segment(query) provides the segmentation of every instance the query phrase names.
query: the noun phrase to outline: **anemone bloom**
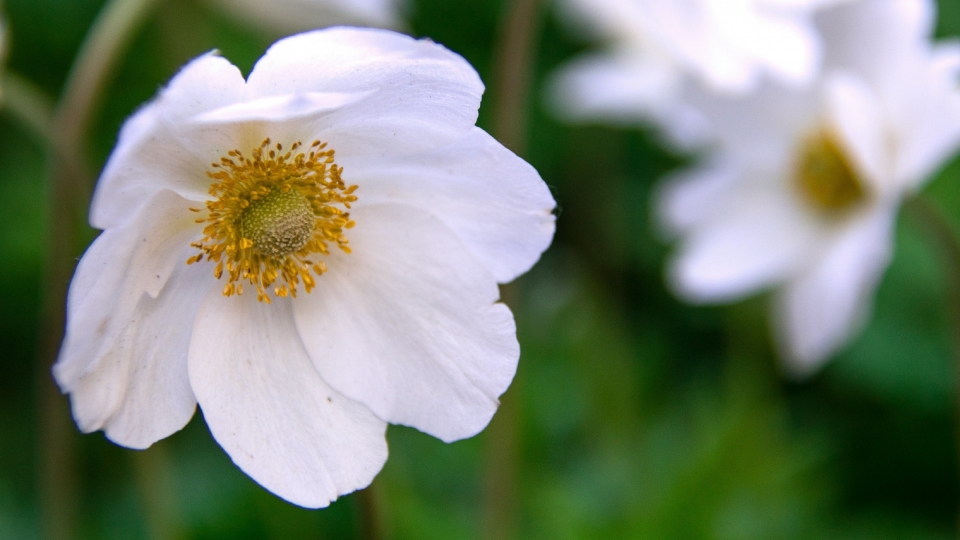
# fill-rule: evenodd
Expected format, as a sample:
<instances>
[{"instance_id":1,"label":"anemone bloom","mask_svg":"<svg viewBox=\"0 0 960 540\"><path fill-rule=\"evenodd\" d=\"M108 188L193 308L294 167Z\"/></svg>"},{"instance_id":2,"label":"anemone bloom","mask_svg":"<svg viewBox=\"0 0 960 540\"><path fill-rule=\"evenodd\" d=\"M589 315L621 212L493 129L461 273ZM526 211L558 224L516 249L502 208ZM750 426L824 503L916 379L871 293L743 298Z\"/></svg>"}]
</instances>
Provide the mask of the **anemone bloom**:
<instances>
[{"instance_id":1,"label":"anemone bloom","mask_svg":"<svg viewBox=\"0 0 960 540\"><path fill-rule=\"evenodd\" d=\"M697 128L695 120L677 97L690 82L715 92L741 95L752 91L766 78L793 87L802 87L812 82L818 73L821 59L821 41L811 19L817 9L846 0L565 0L561 5L565 7L572 25L586 29L608 43L607 51L576 59L559 71L552 85L554 107L561 116L577 120L601 120L619 123L667 119L682 137L690 137L686 132Z\"/></svg>"},{"instance_id":2,"label":"anemone bloom","mask_svg":"<svg viewBox=\"0 0 960 540\"><path fill-rule=\"evenodd\" d=\"M386 461L385 424L407 424L448 442L473 435L486 427L515 372L519 351L512 314L499 300L497 283L510 281L530 268L553 239L553 198L535 170L474 125L484 86L467 61L436 44L387 31L337 28L293 36L273 45L245 81L237 67L211 53L188 64L155 99L128 120L98 184L91 212L92 225L104 231L84 255L71 285L67 336L54 373L60 387L70 394L75 419L84 432L102 429L117 444L142 449L184 427L199 404L212 434L237 465L267 489L296 504L314 508L368 484Z\"/></svg>"},{"instance_id":3,"label":"anemone bloom","mask_svg":"<svg viewBox=\"0 0 960 540\"><path fill-rule=\"evenodd\" d=\"M716 138L714 150L705 165L666 184L660 210L669 229L683 239L670 270L671 282L682 296L694 302L724 302L770 287L778 288L774 296L775 327L789 368L800 374L812 371L849 340L869 313L873 292L891 256L896 215L904 197L916 191L956 148L960 134L960 95L957 82L957 49L931 44L930 37L935 17L933 3L925 0L864 0L825 10L816 21L825 41L823 75L804 92L767 85L752 96L731 100L703 94L691 96L691 102L704 116Z\"/></svg>"},{"instance_id":4,"label":"anemone bloom","mask_svg":"<svg viewBox=\"0 0 960 540\"><path fill-rule=\"evenodd\" d=\"M401 26L401 12L404 4L403 0L209 0L226 12L239 20L266 30L283 34L321 28L339 24L348 24L386 28L397 28Z\"/></svg>"}]
</instances>

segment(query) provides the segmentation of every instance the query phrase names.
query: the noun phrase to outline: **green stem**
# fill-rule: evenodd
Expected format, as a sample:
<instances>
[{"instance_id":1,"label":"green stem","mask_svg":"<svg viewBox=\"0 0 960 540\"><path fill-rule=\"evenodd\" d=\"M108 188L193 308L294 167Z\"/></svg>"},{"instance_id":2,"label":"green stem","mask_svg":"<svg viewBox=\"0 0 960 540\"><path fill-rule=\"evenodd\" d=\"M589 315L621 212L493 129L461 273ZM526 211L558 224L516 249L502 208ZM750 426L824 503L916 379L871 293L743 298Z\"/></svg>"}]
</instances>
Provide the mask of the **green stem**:
<instances>
[{"instance_id":1,"label":"green stem","mask_svg":"<svg viewBox=\"0 0 960 540\"><path fill-rule=\"evenodd\" d=\"M185 536L177 508L169 453L165 441L161 441L148 449L131 453L140 496L151 540L177 540Z\"/></svg>"},{"instance_id":2,"label":"green stem","mask_svg":"<svg viewBox=\"0 0 960 540\"><path fill-rule=\"evenodd\" d=\"M75 537L79 497L75 447L78 437L70 417L68 403L50 378L50 370L58 355L65 328L67 290L76 259L82 250L84 231L83 221L92 185L84 144L103 97L103 93L118 62L157 0L109 0L96 19L79 51L52 119L50 134L47 241L40 353L38 365L40 430L41 436L40 490L45 536L50 540L70 540Z\"/></svg>"},{"instance_id":3,"label":"green stem","mask_svg":"<svg viewBox=\"0 0 960 540\"><path fill-rule=\"evenodd\" d=\"M69 74L56 114L56 133L69 151L79 153L81 144L89 130L102 102L104 92L119 61L123 57L136 34L156 5L158 0L110 0L102 9L83 42Z\"/></svg>"},{"instance_id":4,"label":"green stem","mask_svg":"<svg viewBox=\"0 0 960 540\"><path fill-rule=\"evenodd\" d=\"M35 137L40 144L46 147L52 144L52 128L54 112L54 103L46 94L32 83L13 72L7 70L2 77L2 105L4 109Z\"/></svg>"},{"instance_id":5,"label":"green stem","mask_svg":"<svg viewBox=\"0 0 960 540\"><path fill-rule=\"evenodd\" d=\"M371 485L356 494L355 499L360 519L360 537L364 540L387 540L390 536L387 521L384 510L384 497L381 488L381 482L378 477Z\"/></svg>"},{"instance_id":6,"label":"green stem","mask_svg":"<svg viewBox=\"0 0 960 540\"><path fill-rule=\"evenodd\" d=\"M957 448L957 466L960 471L960 241L955 228L932 201L921 195L908 202L906 211L927 234L934 248L942 258L948 285L948 304L949 308L954 361L955 409ZM958 511L958 528L960 528L960 511Z\"/></svg>"},{"instance_id":7,"label":"green stem","mask_svg":"<svg viewBox=\"0 0 960 540\"><path fill-rule=\"evenodd\" d=\"M508 0L508 9L501 28L496 62L495 107L493 129L494 136L503 144L518 154L522 154L526 151L527 132L529 116L529 97L542 20L541 15L542 0Z\"/></svg>"},{"instance_id":8,"label":"green stem","mask_svg":"<svg viewBox=\"0 0 960 540\"><path fill-rule=\"evenodd\" d=\"M493 135L503 144L521 156L525 151L528 137L529 99L540 36L542 0L509 0L500 32L496 63L495 106L493 122ZM514 378L511 389L503 396L498 412L487 429L487 445L485 449L485 470L481 538L493 540L508 540L517 536L518 481L520 402L520 376ZM501 299L515 311L517 308L517 284L501 286Z\"/></svg>"}]
</instances>

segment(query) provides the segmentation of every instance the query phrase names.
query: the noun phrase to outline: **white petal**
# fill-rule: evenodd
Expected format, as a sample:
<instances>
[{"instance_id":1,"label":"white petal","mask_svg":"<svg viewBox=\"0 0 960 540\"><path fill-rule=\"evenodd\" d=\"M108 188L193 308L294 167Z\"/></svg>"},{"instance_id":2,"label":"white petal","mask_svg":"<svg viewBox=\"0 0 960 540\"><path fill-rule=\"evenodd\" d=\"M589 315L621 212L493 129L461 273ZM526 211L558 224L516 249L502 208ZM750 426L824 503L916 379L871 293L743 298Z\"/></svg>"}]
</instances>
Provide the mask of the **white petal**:
<instances>
[{"instance_id":1,"label":"white petal","mask_svg":"<svg viewBox=\"0 0 960 540\"><path fill-rule=\"evenodd\" d=\"M884 120L880 102L876 95L865 81L851 73L834 73L825 82L826 99L832 122L832 127L837 131L846 150L851 156L857 169L882 193L896 189L892 184L893 179L889 173L892 169L891 149L888 144L890 131Z\"/></svg>"},{"instance_id":2,"label":"white petal","mask_svg":"<svg viewBox=\"0 0 960 540\"><path fill-rule=\"evenodd\" d=\"M318 370L333 387L370 407L382 420L411 426L449 442L476 434L487 424L497 408L499 398L514 377L519 354L513 318L508 308L496 302L499 293L494 278L438 219L410 207L386 204L359 208L352 215L358 225L348 232L353 254L336 253L325 259L330 271L317 279L317 289L294 302L297 327Z\"/></svg>"},{"instance_id":3,"label":"white petal","mask_svg":"<svg viewBox=\"0 0 960 540\"><path fill-rule=\"evenodd\" d=\"M194 200L205 200L210 182L206 175L210 162L224 154L208 150L219 142L216 138L187 136L180 132L185 119L211 110L238 102L243 92L244 80L238 69L227 61L217 56L205 55L190 63L178 73L156 99L145 106L125 123L115 148L98 182L91 210L91 222L95 228L105 229L126 223L157 190L169 189Z\"/></svg>"},{"instance_id":4,"label":"white petal","mask_svg":"<svg viewBox=\"0 0 960 540\"><path fill-rule=\"evenodd\" d=\"M306 92L302 93L268 97L218 108L191 118L191 123L208 124L243 122L273 122L289 120L300 121L307 117L328 113L363 98L367 93L350 94L332 93Z\"/></svg>"},{"instance_id":5,"label":"white petal","mask_svg":"<svg viewBox=\"0 0 960 540\"><path fill-rule=\"evenodd\" d=\"M691 231L700 224L712 218L718 207L718 202L727 196L731 189L735 189L738 175L743 173L737 168L716 162L686 170L663 181L658 187L654 196L657 225L667 237L680 235Z\"/></svg>"},{"instance_id":6,"label":"white petal","mask_svg":"<svg viewBox=\"0 0 960 540\"><path fill-rule=\"evenodd\" d=\"M933 63L934 71L944 77L948 80L956 83L960 74L960 40L954 39L949 40L939 41L933 50Z\"/></svg>"},{"instance_id":7,"label":"white petal","mask_svg":"<svg viewBox=\"0 0 960 540\"><path fill-rule=\"evenodd\" d=\"M823 11L816 22L824 41L824 67L826 71L836 69L853 71L873 82L886 82L885 78L896 75L889 67L895 65L905 56L916 54L917 49L929 40L931 25L934 18L934 2L927 0L870 0L851 2L833 9Z\"/></svg>"},{"instance_id":8,"label":"white petal","mask_svg":"<svg viewBox=\"0 0 960 540\"><path fill-rule=\"evenodd\" d=\"M646 14L645 20L647 33L656 37L657 43L690 69L712 88L726 92L743 92L754 87L760 75L755 62L731 43L728 36L734 33L749 33L750 28L744 28L742 24L751 9L745 0L726 0L719 2L696 0L652 0L644 3Z\"/></svg>"},{"instance_id":9,"label":"white petal","mask_svg":"<svg viewBox=\"0 0 960 540\"><path fill-rule=\"evenodd\" d=\"M818 72L821 52L819 38L811 22L807 21L805 16L777 16L767 14L756 18L753 22L749 39L745 35L732 32L729 38L752 55L776 77L782 82L795 86L802 86L811 83Z\"/></svg>"},{"instance_id":10,"label":"white petal","mask_svg":"<svg viewBox=\"0 0 960 540\"><path fill-rule=\"evenodd\" d=\"M392 149L416 151L449 144L467 133L476 122L483 86L476 72L462 57L428 40L418 40L389 31L351 28L335 28L298 35L276 42L256 65L248 80L248 99L313 92L355 94L370 93L366 98L328 116L326 130L317 134L340 154L381 154Z\"/></svg>"},{"instance_id":11,"label":"white petal","mask_svg":"<svg viewBox=\"0 0 960 540\"><path fill-rule=\"evenodd\" d=\"M108 438L121 445L133 448L143 449L183 428L194 414L196 403L190 384L187 365L188 349L196 313L204 296L216 283L208 267L183 265L177 267L166 286L157 298L144 295L115 342L106 350L95 366L80 378L70 392L74 417L84 433L103 429Z\"/></svg>"},{"instance_id":12,"label":"white petal","mask_svg":"<svg viewBox=\"0 0 960 540\"><path fill-rule=\"evenodd\" d=\"M486 266L499 282L508 282L528 270L536 262L552 240L555 228L555 218L551 212L556 204L547 187L536 170L479 128L475 128L466 136L454 144L426 154L410 155L381 160L358 160L355 166L344 160L346 182L359 184L357 207L385 202L405 204L436 216L458 237L477 260Z\"/></svg>"},{"instance_id":13,"label":"white petal","mask_svg":"<svg viewBox=\"0 0 960 540\"><path fill-rule=\"evenodd\" d=\"M664 109L672 106L681 86L682 74L674 63L650 54L623 54L586 56L568 64L559 71L550 85L551 91L549 98L552 108L559 117L572 120L599 119L620 123L631 123L659 116Z\"/></svg>"},{"instance_id":14,"label":"white petal","mask_svg":"<svg viewBox=\"0 0 960 540\"><path fill-rule=\"evenodd\" d=\"M289 300L277 299L272 304L258 303L254 293L226 298L216 289L205 298L198 314L189 353L189 372L191 384L213 436L241 469L264 487L292 503L311 508L324 507L339 496L369 485L386 460L385 423L377 418L366 408L331 389L312 366L295 328Z\"/></svg>"},{"instance_id":15,"label":"white petal","mask_svg":"<svg viewBox=\"0 0 960 540\"><path fill-rule=\"evenodd\" d=\"M813 80L819 64L819 40L806 14L801 12L767 8L752 0L701 0L705 18L704 41L716 33L713 42L703 41L699 55L701 67L711 82L720 89L741 92L753 89L762 70L766 70L780 81L793 86L805 85Z\"/></svg>"},{"instance_id":16,"label":"white petal","mask_svg":"<svg viewBox=\"0 0 960 540\"><path fill-rule=\"evenodd\" d=\"M753 189L743 189L726 207L692 231L683 243L670 268L671 282L678 294L693 302L722 302L732 300L774 284L783 279L803 263L804 258L816 244L818 231L796 199L787 189L753 186Z\"/></svg>"},{"instance_id":17,"label":"white petal","mask_svg":"<svg viewBox=\"0 0 960 540\"><path fill-rule=\"evenodd\" d=\"M799 375L808 374L815 370L855 334L871 310L873 293L891 258L893 226L895 211L891 208L878 208L872 214L858 220L840 234L823 256L810 270L793 281L777 295L775 305L775 321L789 369Z\"/></svg>"},{"instance_id":18,"label":"white petal","mask_svg":"<svg viewBox=\"0 0 960 540\"><path fill-rule=\"evenodd\" d=\"M146 294L155 298L162 290L176 265L186 265L185 249L201 234L201 227L194 221L197 215L189 211L191 202L170 191L162 191L153 195L133 220L126 224L103 232L85 253L79 264L70 286L66 337L54 373L62 390L71 391L80 377L88 371L112 346L129 321L142 296Z\"/></svg>"},{"instance_id":19,"label":"white petal","mask_svg":"<svg viewBox=\"0 0 960 540\"><path fill-rule=\"evenodd\" d=\"M903 67L901 74L903 82L890 107L895 110L895 119L898 137L894 142L897 151L896 178L906 187L916 189L960 147L960 80L957 76L957 69L960 65L960 49L952 46L944 50L934 49L934 56Z\"/></svg>"},{"instance_id":20,"label":"white petal","mask_svg":"<svg viewBox=\"0 0 960 540\"><path fill-rule=\"evenodd\" d=\"M792 163L798 141L820 126L821 104L816 93L791 90L777 85L767 84L748 96L738 97L722 97L703 91L690 90L688 94L691 105L702 112L717 142L717 146L729 156L756 169L767 170L781 169Z\"/></svg>"}]
</instances>

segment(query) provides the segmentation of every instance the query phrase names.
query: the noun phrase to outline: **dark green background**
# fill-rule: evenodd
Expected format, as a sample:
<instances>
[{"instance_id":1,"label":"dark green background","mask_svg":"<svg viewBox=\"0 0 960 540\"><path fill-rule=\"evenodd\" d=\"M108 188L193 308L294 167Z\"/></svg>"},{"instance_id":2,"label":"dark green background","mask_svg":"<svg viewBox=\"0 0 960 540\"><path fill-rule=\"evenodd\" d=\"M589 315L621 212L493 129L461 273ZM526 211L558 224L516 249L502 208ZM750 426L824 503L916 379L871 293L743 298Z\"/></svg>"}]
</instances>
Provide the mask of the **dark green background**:
<instances>
[{"instance_id":1,"label":"dark green background","mask_svg":"<svg viewBox=\"0 0 960 540\"><path fill-rule=\"evenodd\" d=\"M691 308L675 300L663 287L663 263L668 250L650 231L650 192L657 181L685 161L661 148L653 131L568 126L551 119L542 106L543 81L556 66L589 47L569 37L548 8L539 44L527 158L538 168L562 207L556 240L539 265L517 283L519 334L523 351L518 376L493 427L474 439L448 445L406 427L389 428L390 458L374 489L389 539L519 538L526 539L936 539L957 537L958 490L954 371L951 359L946 280L939 256L918 226L906 217L899 221L896 258L878 291L875 315L865 333L820 374L802 383L782 379L768 337L764 297L727 307ZM271 495L240 472L212 440L199 412L187 429L156 445L168 466L155 472L169 483L165 523L151 525L146 495L162 493L137 473L136 453L111 444L100 433L79 437L80 537L90 539L243 539L358 538L361 534L359 497L347 496L321 512L299 509ZM0 127L0 539L40 538L37 352L45 219L46 170L43 147L6 114ZM90 143L97 165L107 157L123 119L156 92L186 60L214 47L247 72L272 40L189 0L164 1L138 36L113 81ZM6 0L11 35L9 67L56 97L84 34L103 3L98 0ZM501 0L418 0L410 27L467 57L492 89L494 45L505 6ZM952 221L960 217L960 165L952 164L926 190ZM960 3L941 0L940 36L960 35ZM489 129L491 98L481 112L481 125ZM506 480L513 490L489 491ZM497 508L513 519L492 520Z\"/></svg>"}]
</instances>

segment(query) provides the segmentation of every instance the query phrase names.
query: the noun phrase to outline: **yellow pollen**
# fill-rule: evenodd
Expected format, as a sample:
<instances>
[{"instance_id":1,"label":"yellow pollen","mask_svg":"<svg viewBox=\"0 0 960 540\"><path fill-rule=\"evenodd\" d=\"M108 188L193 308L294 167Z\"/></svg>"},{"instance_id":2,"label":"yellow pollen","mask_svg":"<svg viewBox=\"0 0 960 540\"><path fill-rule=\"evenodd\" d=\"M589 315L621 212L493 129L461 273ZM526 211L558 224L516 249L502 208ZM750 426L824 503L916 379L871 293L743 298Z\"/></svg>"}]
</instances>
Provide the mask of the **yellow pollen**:
<instances>
[{"instance_id":1,"label":"yellow pollen","mask_svg":"<svg viewBox=\"0 0 960 540\"><path fill-rule=\"evenodd\" d=\"M801 146L797 163L795 181L804 199L819 210L830 213L842 212L862 201L866 195L863 181L857 173L840 144L830 132L823 131L807 139Z\"/></svg>"},{"instance_id":2,"label":"yellow pollen","mask_svg":"<svg viewBox=\"0 0 960 540\"><path fill-rule=\"evenodd\" d=\"M269 290L279 297L296 296L300 282L308 294L315 287L315 277L326 271L326 266L315 256L328 254L331 244L350 254L344 230L354 226L347 211L356 199L356 185L347 187L341 177L343 169L334 163L334 151L317 140L306 150L298 151L303 145L297 141L285 153L281 144L273 146L267 138L248 158L237 149L229 152L206 174L213 180L209 192L213 199L206 202L207 216L196 221L205 224L203 241L191 244L202 252L186 260L189 265L205 259L216 263L212 274L219 280L226 273L227 283L223 289L224 296L241 295L245 280L257 291L258 300L270 303Z\"/></svg>"}]
</instances>

